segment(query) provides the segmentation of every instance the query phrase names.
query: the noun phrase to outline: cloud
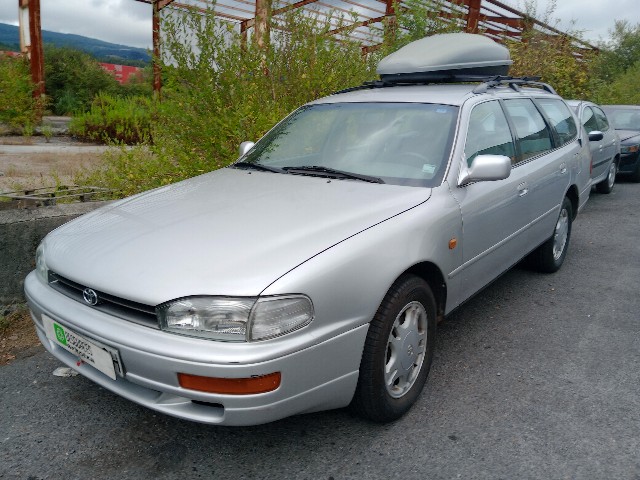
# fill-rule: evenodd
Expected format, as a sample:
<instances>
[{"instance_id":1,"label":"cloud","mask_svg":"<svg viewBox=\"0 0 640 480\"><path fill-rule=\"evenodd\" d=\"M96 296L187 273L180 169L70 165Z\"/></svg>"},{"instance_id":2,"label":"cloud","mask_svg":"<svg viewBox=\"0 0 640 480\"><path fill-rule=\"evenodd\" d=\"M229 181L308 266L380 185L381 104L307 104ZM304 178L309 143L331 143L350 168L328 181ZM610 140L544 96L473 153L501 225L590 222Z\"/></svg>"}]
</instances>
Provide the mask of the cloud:
<instances>
[{"instance_id":1,"label":"cloud","mask_svg":"<svg viewBox=\"0 0 640 480\"><path fill-rule=\"evenodd\" d=\"M640 23L640 11L637 0L616 0L614 8L611 1L601 0L561 0L556 2L556 7L552 18L560 20L558 27L562 30L572 29L582 32L584 38L591 43L609 40L609 31L613 29L616 20L626 19L632 24ZM538 11L543 13L552 0L537 0Z\"/></svg>"},{"instance_id":2,"label":"cloud","mask_svg":"<svg viewBox=\"0 0 640 480\"><path fill-rule=\"evenodd\" d=\"M41 20L43 29L63 33L72 33L115 43L145 48L150 48L152 43L151 10L151 5L131 0L41 0ZM17 0L0 0L0 22L6 23L17 24L18 14Z\"/></svg>"}]
</instances>

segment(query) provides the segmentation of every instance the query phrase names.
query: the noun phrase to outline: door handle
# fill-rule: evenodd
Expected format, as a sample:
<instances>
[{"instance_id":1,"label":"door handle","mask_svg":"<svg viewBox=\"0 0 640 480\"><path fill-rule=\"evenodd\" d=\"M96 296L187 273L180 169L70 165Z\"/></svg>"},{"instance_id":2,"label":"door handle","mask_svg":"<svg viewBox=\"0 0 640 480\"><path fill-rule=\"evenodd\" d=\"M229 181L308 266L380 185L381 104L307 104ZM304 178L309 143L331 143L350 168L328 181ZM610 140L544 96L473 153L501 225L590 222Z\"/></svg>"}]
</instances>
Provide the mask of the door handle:
<instances>
[{"instance_id":1,"label":"door handle","mask_svg":"<svg viewBox=\"0 0 640 480\"><path fill-rule=\"evenodd\" d=\"M518 196L523 197L521 196L525 196L528 192L528 186L526 182L524 182L517 186L518 192Z\"/></svg>"}]
</instances>

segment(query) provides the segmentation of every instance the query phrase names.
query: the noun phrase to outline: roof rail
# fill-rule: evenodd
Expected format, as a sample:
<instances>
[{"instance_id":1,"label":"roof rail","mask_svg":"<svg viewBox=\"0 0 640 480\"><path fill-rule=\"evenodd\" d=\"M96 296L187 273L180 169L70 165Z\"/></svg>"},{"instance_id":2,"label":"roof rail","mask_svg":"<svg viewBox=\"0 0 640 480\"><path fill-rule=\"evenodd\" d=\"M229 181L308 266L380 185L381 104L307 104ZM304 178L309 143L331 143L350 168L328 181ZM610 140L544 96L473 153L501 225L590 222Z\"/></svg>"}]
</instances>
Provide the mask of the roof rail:
<instances>
[{"instance_id":1,"label":"roof rail","mask_svg":"<svg viewBox=\"0 0 640 480\"><path fill-rule=\"evenodd\" d=\"M456 83L470 83L481 82L478 86L473 89L473 93L478 94L485 93L491 88L495 88L502 85L507 85L515 91L519 91L519 85L539 87L548 92L557 95L557 92L548 84L539 81L541 77L518 77L502 76L472 75L464 74L462 75L435 73L429 76L421 75L419 79L410 75L398 75L391 79L387 78L380 80L365 82L361 85L344 89L333 93L334 94L339 94L362 90L399 86L415 85L420 84L425 85L429 84Z\"/></svg>"},{"instance_id":2,"label":"roof rail","mask_svg":"<svg viewBox=\"0 0 640 480\"><path fill-rule=\"evenodd\" d=\"M479 94L487 92L490 88L494 88L501 85L507 85L514 90L519 92L519 86L522 85L539 87L552 94L557 95L557 92L549 84L539 81L541 77L519 77L497 76L482 83L475 88L474 87L473 93Z\"/></svg>"},{"instance_id":3,"label":"roof rail","mask_svg":"<svg viewBox=\"0 0 640 480\"><path fill-rule=\"evenodd\" d=\"M361 90L399 86L436 84L451 83L462 83L489 82L499 77L495 75L488 76L484 75L453 74L444 72L434 72L432 73L405 74L385 75L381 80L367 81L358 86L351 87L332 93L338 94Z\"/></svg>"}]
</instances>

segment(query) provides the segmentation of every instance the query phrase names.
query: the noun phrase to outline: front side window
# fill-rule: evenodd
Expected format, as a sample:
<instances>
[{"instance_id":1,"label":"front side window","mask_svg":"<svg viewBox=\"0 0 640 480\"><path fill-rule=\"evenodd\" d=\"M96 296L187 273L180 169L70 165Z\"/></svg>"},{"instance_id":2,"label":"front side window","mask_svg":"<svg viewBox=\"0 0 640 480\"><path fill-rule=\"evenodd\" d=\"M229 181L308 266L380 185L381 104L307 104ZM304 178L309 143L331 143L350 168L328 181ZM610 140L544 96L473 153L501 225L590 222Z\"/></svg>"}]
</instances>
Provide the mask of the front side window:
<instances>
[{"instance_id":1,"label":"front side window","mask_svg":"<svg viewBox=\"0 0 640 480\"><path fill-rule=\"evenodd\" d=\"M432 187L440 184L448 163L459 107L434 104L400 103L337 103L303 106L281 122L256 144L242 161L279 169L282 173L305 174L321 173L320 168L330 169L382 179L385 183Z\"/></svg>"},{"instance_id":2,"label":"front side window","mask_svg":"<svg viewBox=\"0 0 640 480\"><path fill-rule=\"evenodd\" d=\"M517 140L523 160L536 156L552 148L551 133L543 118L530 99L513 99L504 101L505 107L514 125L518 139Z\"/></svg>"},{"instance_id":3,"label":"front side window","mask_svg":"<svg viewBox=\"0 0 640 480\"><path fill-rule=\"evenodd\" d=\"M564 102L558 99L548 99L537 99L537 103L546 115L557 134L560 141L560 145L564 145L569 142L575 139L577 135L577 127L573 116L570 110Z\"/></svg>"},{"instance_id":4,"label":"front side window","mask_svg":"<svg viewBox=\"0 0 640 480\"><path fill-rule=\"evenodd\" d=\"M465 154L469 167L476 155L487 154L502 155L510 157L513 161L515 158L515 149L509 126L504 113L498 101L489 101L476 106L471 112L465 148Z\"/></svg>"}]
</instances>

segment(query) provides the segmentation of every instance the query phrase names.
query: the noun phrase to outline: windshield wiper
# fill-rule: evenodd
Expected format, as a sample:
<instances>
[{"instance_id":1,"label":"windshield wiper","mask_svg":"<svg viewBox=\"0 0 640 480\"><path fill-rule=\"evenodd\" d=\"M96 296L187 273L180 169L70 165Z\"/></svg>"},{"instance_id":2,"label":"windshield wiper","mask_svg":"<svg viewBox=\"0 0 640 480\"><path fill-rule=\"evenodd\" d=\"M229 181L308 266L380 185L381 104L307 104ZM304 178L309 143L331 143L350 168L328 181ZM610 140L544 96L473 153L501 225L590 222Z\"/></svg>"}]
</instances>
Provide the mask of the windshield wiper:
<instances>
[{"instance_id":1,"label":"windshield wiper","mask_svg":"<svg viewBox=\"0 0 640 480\"><path fill-rule=\"evenodd\" d=\"M236 168L245 169L251 169L263 171L267 171L277 173L288 173L283 169L262 164L246 162L238 162L229 166Z\"/></svg>"},{"instance_id":2,"label":"windshield wiper","mask_svg":"<svg viewBox=\"0 0 640 480\"><path fill-rule=\"evenodd\" d=\"M365 175L344 171L322 166L296 166L294 167L286 167L282 168L288 173L299 174L316 174L317 176L321 176L333 178L342 178L353 179L373 183L385 183L381 178Z\"/></svg>"}]
</instances>

